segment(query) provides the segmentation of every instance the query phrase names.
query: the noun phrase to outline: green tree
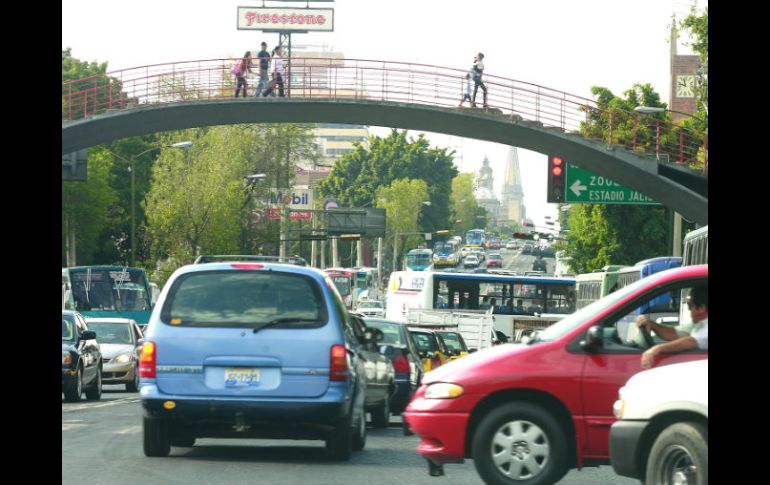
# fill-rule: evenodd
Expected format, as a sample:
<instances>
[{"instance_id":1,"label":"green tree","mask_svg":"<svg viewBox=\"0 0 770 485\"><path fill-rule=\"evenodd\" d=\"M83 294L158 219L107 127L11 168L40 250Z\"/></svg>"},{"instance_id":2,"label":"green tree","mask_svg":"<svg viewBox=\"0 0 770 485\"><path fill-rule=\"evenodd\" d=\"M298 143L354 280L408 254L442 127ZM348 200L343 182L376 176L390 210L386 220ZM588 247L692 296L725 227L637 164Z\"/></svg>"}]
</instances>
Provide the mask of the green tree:
<instances>
[{"instance_id":1,"label":"green tree","mask_svg":"<svg viewBox=\"0 0 770 485\"><path fill-rule=\"evenodd\" d=\"M404 241L403 234L418 231L418 222L421 212L424 214L427 207L423 207L423 202L428 200L429 190L427 184L422 180L399 179L386 186L379 187L375 195L376 207L386 209L386 235L396 246L396 263L405 252L423 241L421 236L411 236Z\"/></svg>"},{"instance_id":2,"label":"green tree","mask_svg":"<svg viewBox=\"0 0 770 485\"><path fill-rule=\"evenodd\" d=\"M394 129L386 138L370 136L368 149L360 144L355 144L355 151L346 154L336 162L329 176L318 186L321 196L337 198L344 204L354 207L359 207L374 203L373 198L379 188L400 179L419 179L426 183L431 206L425 208L420 226L426 233L439 229L447 229L450 225L450 213L449 202L452 180L458 173L452 162L453 152L448 153L446 148L431 147L428 141L422 134L416 139L407 136L408 132Z\"/></svg>"},{"instance_id":3,"label":"green tree","mask_svg":"<svg viewBox=\"0 0 770 485\"><path fill-rule=\"evenodd\" d=\"M452 181L452 190L450 199L452 219L459 222L455 222L454 226L454 230L456 234L464 236L465 231L476 228L476 218L480 215L486 215L479 213L479 209L484 210L477 203L474 194L474 173L463 173L456 176Z\"/></svg>"},{"instance_id":4,"label":"green tree","mask_svg":"<svg viewBox=\"0 0 770 485\"><path fill-rule=\"evenodd\" d=\"M89 152L87 171L87 181L62 181L62 266L78 264L82 265L104 263L94 257L99 248L98 236L108 226L110 212L117 199L117 194L110 184L112 164L111 156L102 150L96 149ZM75 255L75 261L68 260L67 253L68 247Z\"/></svg>"},{"instance_id":5,"label":"green tree","mask_svg":"<svg viewBox=\"0 0 770 485\"><path fill-rule=\"evenodd\" d=\"M82 61L72 56L70 48L62 50L62 119L79 119L88 114L92 115L101 113L111 108L123 106L128 99L127 95L122 92L122 83L117 79L106 75L107 62L102 63Z\"/></svg>"}]
</instances>

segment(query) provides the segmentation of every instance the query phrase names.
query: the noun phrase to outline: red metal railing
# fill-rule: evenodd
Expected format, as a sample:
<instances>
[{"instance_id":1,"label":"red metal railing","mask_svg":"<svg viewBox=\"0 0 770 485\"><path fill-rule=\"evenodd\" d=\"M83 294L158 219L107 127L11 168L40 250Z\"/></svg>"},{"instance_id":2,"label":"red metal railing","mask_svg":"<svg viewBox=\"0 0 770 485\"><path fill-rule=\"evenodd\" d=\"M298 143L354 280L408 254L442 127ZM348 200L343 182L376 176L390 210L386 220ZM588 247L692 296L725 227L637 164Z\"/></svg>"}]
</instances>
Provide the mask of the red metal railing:
<instances>
[{"instance_id":1,"label":"red metal railing","mask_svg":"<svg viewBox=\"0 0 770 485\"><path fill-rule=\"evenodd\" d=\"M683 164L701 163L707 170L707 135L650 116L603 106L592 100L525 82L484 74L484 81L488 89L488 110L483 112L506 117L512 122L523 120L538 122L543 126L597 140L656 158ZM409 103L446 107L457 107L464 94L465 70L411 63L356 59L319 58L292 58L283 84L288 97L315 98L355 99ZM235 80L228 70L239 59L211 59L152 65L110 72L62 84L62 121L82 119L110 111L128 109L140 105L232 98L235 91ZM255 60L254 74L249 77L249 92L252 96L258 80ZM476 104L481 105L483 94L479 88Z\"/></svg>"}]
</instances>

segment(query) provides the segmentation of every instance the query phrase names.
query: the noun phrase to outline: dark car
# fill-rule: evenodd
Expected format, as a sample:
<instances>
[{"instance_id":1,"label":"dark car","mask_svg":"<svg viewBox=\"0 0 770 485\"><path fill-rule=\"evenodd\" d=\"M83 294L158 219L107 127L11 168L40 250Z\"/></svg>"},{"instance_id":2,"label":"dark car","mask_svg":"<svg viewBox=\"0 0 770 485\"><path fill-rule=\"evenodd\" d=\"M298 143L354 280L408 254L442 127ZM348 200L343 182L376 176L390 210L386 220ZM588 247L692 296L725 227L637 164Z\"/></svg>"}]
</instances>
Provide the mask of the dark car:
<instances>
[{"instance_id":1,"label":"dark car","mask_svg":"<svg viewBox=\"0 0 770 485\"><path fill-rule=\"evenodd\" d=\"M533 262L532 269L534 271L538 271L547 272L547 265L546 261L542 258L538 258Z\"/></svg>"},{"instance_id":2,"label":"dark car","mask_svg":"<svg viewBox=\"0 0 770 485\"><path fill-rule=\"evenodd\" d=\"M138 392L139 379L138 360L143 338L139 325L132 319L112 317L87 318L86 322L90 329L96 332L103 359L103 384L124 384L128 392Z\"/></svg>"},{"instance_id":3,"label":"dark car","mask_svg":"<svg viewBox=\"0 0 770 485\"><path fill-rule=\"evenodd\" d=\"M362 334L348 313L338 291L329 277L315 268L270 262L222 262L186 265L176 270L167 282L150 318L140 359L141 402L143 409L143 448L146 456L168 456L171 446L192 447L197 438L286 439L324 440L329 458L336 460L349 460L353 450L363 450L366 439L367 378L372 371L367 366L365 345L377 342L375 329L365 329Z\"/></svg>"},{"instance_id":4,"label":"dark car","mask_svg":"<svg viewBox=\"0 0 770 485\"><path fill-rule=\"evenodd\" d=\"M95 331L89 330L83 316L74 311L62 310L62 391L67 402L75 402L80 400L84 389L88 400L100 400L102 392L102 356Z\"/></svg>"},{"instance_id":5,"label":"dark car","mask_svg":"<svg viewBox=\"0 0 770 485\"><path fill-rule=\"evenodd\" d=\"M365 408L371 415L372 425L376 428L386 428L389 424L391 410L390 403L396 389L394 365L388 357L380 353L379 344L383 338L383 333L378 327L370 326L361 315L350 314L356 337L363 342L360 351L360 356L365 360L366 378L366 393ZM369 339L364 336L368 329L371 335Z\"/></svg>"},{"instance_id":6,"label":"dark car","mask_svg":"<svg viewBox=\"0 0 770 485\"><path fill-rule=\"evenodd\" d=\"M380 329L384 335L380 345L384 354L391 359L395 372L395 380L396 390L391 400L391 413L398 415L405 409L421 382L424 373L422 361L406 325L398 322L366 317L365 322L368 327Z\"/></svg>"}]
</instances>

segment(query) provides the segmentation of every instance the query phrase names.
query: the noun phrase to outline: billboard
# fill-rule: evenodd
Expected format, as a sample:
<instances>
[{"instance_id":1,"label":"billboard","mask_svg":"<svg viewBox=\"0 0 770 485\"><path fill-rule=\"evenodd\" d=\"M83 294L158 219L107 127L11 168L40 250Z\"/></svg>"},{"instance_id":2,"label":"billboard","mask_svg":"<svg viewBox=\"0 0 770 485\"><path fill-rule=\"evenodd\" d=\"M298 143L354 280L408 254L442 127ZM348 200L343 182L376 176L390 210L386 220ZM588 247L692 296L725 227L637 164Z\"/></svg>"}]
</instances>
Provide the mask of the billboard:
<instances>
[{"instance_id":1,"label":"billboard","mask_svg":"<svg viewBox=\"0 0 770 485\"><path fill-rule=\"evenodd\" d=\"M238 6L237 17L237 30L244 30L298 32L333 32L334 16L334 9L326 8L294 8L272 7L250 7Z\"/></svg>"}]
</instances>

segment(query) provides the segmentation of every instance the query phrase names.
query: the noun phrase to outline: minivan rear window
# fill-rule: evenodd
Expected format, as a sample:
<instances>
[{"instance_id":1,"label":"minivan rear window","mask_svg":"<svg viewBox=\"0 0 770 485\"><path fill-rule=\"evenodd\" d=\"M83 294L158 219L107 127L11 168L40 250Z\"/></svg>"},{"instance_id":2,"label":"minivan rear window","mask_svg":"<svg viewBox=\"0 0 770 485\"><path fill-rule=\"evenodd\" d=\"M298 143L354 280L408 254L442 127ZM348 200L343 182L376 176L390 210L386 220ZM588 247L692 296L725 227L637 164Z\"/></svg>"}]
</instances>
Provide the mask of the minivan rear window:
<instances>
[{"instance_id":1,"label":"minivan rear window","mask_svg":"<svg viewBox=\"0 0 770 485\"><path fill-rule=\"evenodd\" d=\"M223 327L252 327L267 324L276 328L310 328L323 326L329 320L321 289L313 279L304 275L272 271L234 270L194 272L179 277L172 285L161 312L161 321L174 326Z\"/></svg>"}]
</instances>

